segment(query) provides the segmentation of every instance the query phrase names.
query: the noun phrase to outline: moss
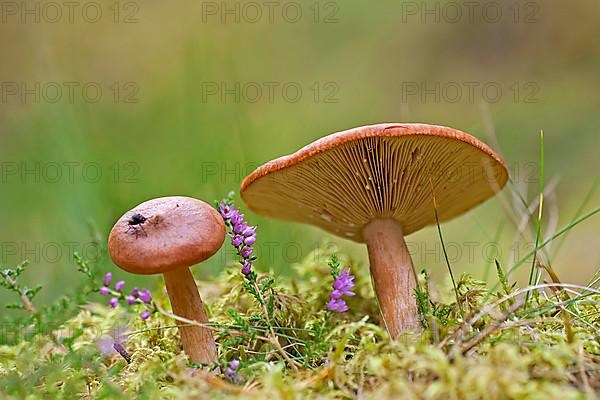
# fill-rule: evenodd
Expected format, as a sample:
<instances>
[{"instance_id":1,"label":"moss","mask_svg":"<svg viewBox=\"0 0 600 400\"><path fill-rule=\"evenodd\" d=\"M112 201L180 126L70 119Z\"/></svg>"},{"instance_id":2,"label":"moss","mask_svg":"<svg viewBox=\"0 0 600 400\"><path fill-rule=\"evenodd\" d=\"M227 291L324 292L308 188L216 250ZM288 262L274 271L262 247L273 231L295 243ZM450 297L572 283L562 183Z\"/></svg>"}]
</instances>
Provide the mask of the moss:
<instances>
[{"instance_id":1,"label":"moss","mask_svg":"<svg viewBox=\"0 0 600 400\"><path fill-rule=\"evenodd\" d=\"M579 295L540 289L525 308L515 286L504 281L499 292L491 292L480 282L466 275L456 282L463 313L457 305L453 287L425 289L434 286L423 273L420 277L419 307L423 314L424 331L417 335L406 335L392 342L379 324L379 317L366 268L360 268L347 258L340 258L357 276L356 296L349 300L350 312L335 315L325 310L331 284L330 269L312 255L303 263L294 265L295 277L277 277L275 284L266 291L273 299L273 324L280 346L299 367L295 371L266 337L269 325L256 302L243 288L242 279L234 268L211 282L200 282L219 344L220 365L225 366L232 358L241 360L239 372L244 378L243 384L231 384L222 375L188 364L179 347L178 333L173 321L158 313L145 322L136 317L136 310L112 309L91 301L81 305L75 315L50 333L42 331L0 348L0 386L6 395L17 398L208 398L213 399L246 398L250 399L343 398L463 399L550 398L571 399L592 398L599 389L600 348L597 335L598 295L578 289ZM97 341L119 325L125 325L129 334L123 344L132 357L129 365L116 351L104 356L98 350ZM168 307L165 294L155 293L157 304ZM513 295L510 299L492 306L500 297Z\"/></svg>"}]
</instances>

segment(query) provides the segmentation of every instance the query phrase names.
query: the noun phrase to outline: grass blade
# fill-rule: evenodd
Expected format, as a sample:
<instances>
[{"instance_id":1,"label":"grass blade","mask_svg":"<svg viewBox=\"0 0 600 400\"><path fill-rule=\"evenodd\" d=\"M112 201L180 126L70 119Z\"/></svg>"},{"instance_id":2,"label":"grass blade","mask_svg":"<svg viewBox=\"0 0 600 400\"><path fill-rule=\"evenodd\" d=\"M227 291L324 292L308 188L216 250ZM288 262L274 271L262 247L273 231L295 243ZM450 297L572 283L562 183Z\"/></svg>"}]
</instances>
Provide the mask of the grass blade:
<instances>
[{"instance_id":1,"label":"grass blade","mask_svg":"<svg viewBox=\"0 0 600 400\"><path fill-rule=\"evenodd\" d=\"M533 259L528 282L528 286L532 286L534 279L534 273L536 272L537 256L539 245L540 238L541 234L541 230L543 211L544 189L544 139L543 130L540 133L540 176L539 199L538 217L536 225L536 231L535 246L533 252ZM529 297L529 292L527 292L525 303L525 308L527 308Z\"/></svg>"},{"instance_id":2,"label":"grass blade","mask_svg":"<svg viewBox=\"0 0 600 400\"><path fill-rule=\"evenodd\" d=\"M444 255L446 264L450 275L457 302L462 316L464 317L464 312L456 284L452 269L450 264L442 234L441 228L439 222L439 218L437 210L437 204L433 190L433 186L431 180L430 181L432 190L432 194L434 209L436 224Z\"/></svg>"}]
</instances>

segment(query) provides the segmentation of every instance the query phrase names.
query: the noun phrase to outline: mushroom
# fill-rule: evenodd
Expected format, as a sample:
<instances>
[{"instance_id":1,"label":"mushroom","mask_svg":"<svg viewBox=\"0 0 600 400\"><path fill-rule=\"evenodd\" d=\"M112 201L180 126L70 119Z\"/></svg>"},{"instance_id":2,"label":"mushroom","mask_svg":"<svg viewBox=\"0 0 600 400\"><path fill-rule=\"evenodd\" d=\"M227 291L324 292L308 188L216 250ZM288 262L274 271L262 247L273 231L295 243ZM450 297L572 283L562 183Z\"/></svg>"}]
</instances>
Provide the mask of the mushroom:
<instances>
[{"instance_id":1,"label":"mushroom","mask_svg":"<svg viewBox=\"0 0 600 400\"><path fill-rule=\"evenodd\" d=\"M315 225L335 235L367 245L372 279L384 323L392 338L403 332L419 330L417 307L413 296L416 280L409 252L404 237L436 222L433 198L436 202L439 221L445 221L462 214L491 197L507 183L508 173L502 159L489 147L471 135L448 127L420 124L389 123L360 127L326 136L290 155L281 157L262 165L243 180L241 187L241 196L250 209L265 216Z\"/></svg>"},{"instance_id":2,"label":"mushroom","mask_svg":"<svg viewBox=\"0 0 600 400\"><path fill-rule=\"evenodd\" d=\"M113 262L121 268L133 274L163 274L173 311L178 316L204 323L208 321L199 292L189 267L207 259L219 250L224 241L226 232L224 224L218 212L207 203L191 197L173 196L153 199L142 203L124 214L115 224L110 233L108 244L108 249ZM197 326L179 327L182 346L190 361L197 363L208 363L217 360L217 349L210 328Z\"/></svg>"}]
</instances>

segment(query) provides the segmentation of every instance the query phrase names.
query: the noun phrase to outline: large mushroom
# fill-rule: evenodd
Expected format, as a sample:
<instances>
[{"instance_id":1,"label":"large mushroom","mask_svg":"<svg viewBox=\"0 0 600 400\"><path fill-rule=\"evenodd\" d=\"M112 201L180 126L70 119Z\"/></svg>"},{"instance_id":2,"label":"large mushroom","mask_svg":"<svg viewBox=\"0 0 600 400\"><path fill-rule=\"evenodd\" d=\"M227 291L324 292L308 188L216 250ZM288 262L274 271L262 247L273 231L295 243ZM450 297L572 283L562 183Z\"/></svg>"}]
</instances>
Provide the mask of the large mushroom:
<instances>
[{"instance_id":1,"label":"large mushroom","mask_svg":"<svg viewBox=\"0 0 600 400\"><path fill-rule=\"evenodd\" d=\"M154 199L140 204L123 215L115 224L109 236L108 249L113 262L124 270L136 274L163 274L173 311L178 316L204 323L208 321L199 292L189 267L207 259L219 250L224 241L226 232L224 224L218 212L207 203L190 197L174 196ZM190 361L197 363L208 363L217 360L217 348L210 328L197 326L187 326L179 328L182 346Z\"/></svg>"},{"instance_id":2,"label":"large mushroom","mask_svg":"<svg viewBox=\"0 0 600 400\"><path fill-rule=\"evenodd\" d=\"M489 147L471 135L448 127L420 124L387 123L356 128L326 136L290 155L273 160L260 167L243 180L241 187L241 196L250 209L265 216L315 225L333 234L367 245L372 279L385 325L392 338L403 332L419 330L418 316L414 292L416 281L410 256L404 237L436 222L433 201L435 197L439 221L445 221L462 214L491 197L507 183L508 173L502 159Z\"/></svg>"}]
</instances>

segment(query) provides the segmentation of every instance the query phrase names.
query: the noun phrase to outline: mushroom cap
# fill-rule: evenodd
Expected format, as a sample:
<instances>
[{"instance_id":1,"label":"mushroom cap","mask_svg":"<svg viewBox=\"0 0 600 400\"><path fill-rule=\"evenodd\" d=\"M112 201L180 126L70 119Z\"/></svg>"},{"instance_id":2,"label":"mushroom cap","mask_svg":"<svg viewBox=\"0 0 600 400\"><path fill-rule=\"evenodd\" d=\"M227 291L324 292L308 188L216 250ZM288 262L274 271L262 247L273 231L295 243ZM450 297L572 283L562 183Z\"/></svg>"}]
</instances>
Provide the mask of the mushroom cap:
<instances>
[{"instance_id":1,"label":"mushroom cap","mask_svg":"<svg viewBox=\"0 0 600 400\"><path fill-rule=\"evenodd\" d=\"M261 166L243 180L241 187L241 196L249 208L258 213L266 216L316 225L335 235L358 242L364 242L362 230L372 219L389 218L400 222L405 236L435 222L432 189L435 196L440 221L445 221L462 214L491 197L505 185L508 179L508 172L503 160L483 142L464 132L447 127L423 124L388 123L360 127L328 135L289 155L278 158Z\"/></svg>"},{"instance_id":2,"label":"mushroom cap","mask_svg":"<svg viewBox=\"0 0 600 400\"><path fill-rule=\"evenodd\" d=\"M108 246L109 253L114 263L128 272L139 274L158 274L193 265L209 258L219 250L224 241L226 232L224 223L220 215L212 206L198 199L180 196L169 196L150 200L142 203L126 213L116 222L109 235ZM144 216L147 220L141 225L130 225L131 218L137 214Z\"/></svg>"}]
</instances>

